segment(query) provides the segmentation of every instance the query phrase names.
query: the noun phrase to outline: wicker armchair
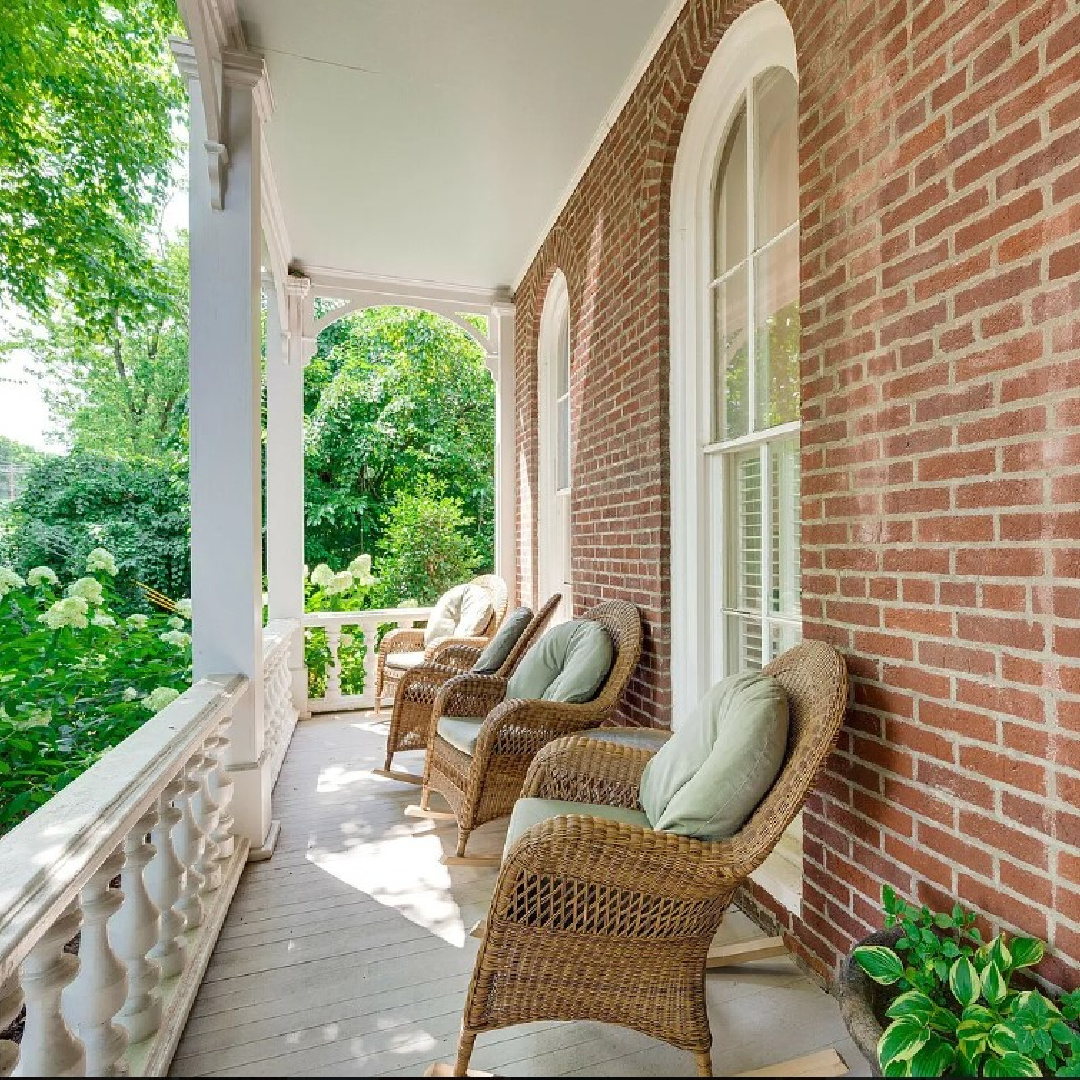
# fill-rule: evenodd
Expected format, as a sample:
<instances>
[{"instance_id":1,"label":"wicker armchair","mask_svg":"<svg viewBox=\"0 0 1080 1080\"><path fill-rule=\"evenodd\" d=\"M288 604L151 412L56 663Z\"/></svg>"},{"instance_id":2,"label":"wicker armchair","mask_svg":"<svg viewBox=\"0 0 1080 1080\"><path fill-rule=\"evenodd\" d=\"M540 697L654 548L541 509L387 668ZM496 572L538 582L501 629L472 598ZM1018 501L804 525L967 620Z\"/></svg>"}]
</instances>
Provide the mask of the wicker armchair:
<instances>
[{"instance_id":1,"label":"wicker armchair","mask_svg":"<svg viewBox=\"0 0 1080 1080\"><path fill-rule=\"evenodd\" d=\"M496 575L482 575L473 579L471 583L485 589L490 595L493 613L482 635L471 637L449 637L425 647L425 630L416 628L400 628L387 632L379 643L376 675L375 704L376 716L381 712L382 699L387 690L398 683L406 671L414 669L398 667L390 659L394 654L424 652L423 663L444 663L454 661L456 646L474 647L482 650L498 629L506 613L508 602L508 589L505 581Z\"/></svg>"},{"instance_id":2,"label":"wicker armchair","mask_svg":"<svg viewBox=\"0 0 1080 1080\"><path fill-rule=\"evenodd\" d=\"M422 777L393 772L391 767L394 754L400 751L422 749L428 746L434 703L438 693L448 680L467 671L476 664L483 650L482 646L451 643L437 649L438 660L405 672L398 684L387 737L385 766L378 774L411 782L422 783ZM544 629L561 600L561 594L555 594L532 617L495 675L506 680L513 672L520 659Z\"/></svg>"},{"instance_id":3,"label":"wicker armchair","mask_svg":"<svg viewBox=\"0 0 1080 1080\"><path fill-rule=\"evenodd\" d=\"M518 1024L549 1020L590 1020L624 1025L696 1054L700 1075L711 1075L711 1036L705 1002L705 963L709 946L737 889L768 855L800 809L840 730L847 696L847 672L842 657L822 642L806 642L785 653L764 670L782 682L790 703L788 754L779 776L748 822L730 839L709 842L592 816L564 814L536 823L522 835L504 857L467 996L455 1073L465 1076L477 1033ZM524 796L640 809L638 795L641 774L653 751L576 735L547 745L534 759L524 786Z\"/></svg>"},{"instance_id":4,"label":"wicker armchair","mask_svg":"<svg viewBox=\"0 0 1080 1080\"><path fill-rule=\"evenodd\" d=\"M595 727L612 714L639 660L642 644L642 623L638 607L626 601L611 601L595 606L581 617L599 622L610 634L616 651L613 664L600 693L591 701L577 705L545 700L504 700L508 680L500 677L465 674L449 680L439 692L434 704L420 811L429 812L430 791L439 791L450 805L459 830L455 861L465 859L465 849L470 833L481 825L509 814L519 794L531 761L541 748L558 737ZM485 717L472 756L454 747L437 733L437 719L445 716Z\"/></svg>"}]
</instances>

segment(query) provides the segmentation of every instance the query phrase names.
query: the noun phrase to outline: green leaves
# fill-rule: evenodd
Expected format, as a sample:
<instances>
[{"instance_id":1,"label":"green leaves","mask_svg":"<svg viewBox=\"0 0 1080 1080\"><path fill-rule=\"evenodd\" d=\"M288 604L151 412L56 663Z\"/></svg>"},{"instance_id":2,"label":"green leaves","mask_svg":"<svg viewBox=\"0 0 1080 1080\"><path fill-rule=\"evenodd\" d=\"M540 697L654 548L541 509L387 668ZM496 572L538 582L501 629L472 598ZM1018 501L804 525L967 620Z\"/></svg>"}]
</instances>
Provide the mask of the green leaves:
<instances>
[{"instance_id":1,"label":"green leaves","mask_svg":"<svg viewBox=\"0 0 1080 1080\"><path fill-rule=\"evenodd\" d=\"M1043 959L1045 952L1045 947L1042 942L1031 938L1013 938L1010 943L1011 957L1011 967L1016 968L1023 968L1037 965Z\"/></svg>"},{"instance_id":2,"label":"green leaves","mask_svg":"<svg viewBox=\"0 0 1080 1080\"><path fill-rule=\"evenodd\" d=\"M853 953L854 959L868 976L877 983L884 985L890 985L899 981L904 973L904 964L893 950L883 946L862 946L855 949Z\"/></svg>"},{"instance_id":3,"label":"green leaves","mask_svg":"<svg viewBox=\"0 0 1080 1080\"><path fill-rule=\"evenodd\" d=\"M1041 1070L1036 1062L1019 1054L1010 1053L1000 1057L990 1057L985 1060L982 1067L982 1075L988 1077L1038 1077L1043 1076Z\"/></svg>"},{"instance_id":4,"label":"green leaves","mask_svg":"<svg viewBox=\"0 0 1080 1080\"><path fill-rule=\"evenodd\" d=\"M949 985L956 1000L963 1006L968 1006L972 1004L978 999L981 989L979 977L973 964L965 957L960 957L953 965L949 974Z\"/></svg>"},{"instance_id":5,"label":"green leaves","mask_svg":"<svg viewBox=\"0 0 1080 1080\"><path fill-rule=\"evenodd\" d=\"M896 1021L887 1028L879 1040L877 1049L880 1062L884 1067L894 1061L907 1061L914 1057L930 1038L930 1030L922 1023L913 1017L906 1017Z\"/></svg>"}]
</instances>

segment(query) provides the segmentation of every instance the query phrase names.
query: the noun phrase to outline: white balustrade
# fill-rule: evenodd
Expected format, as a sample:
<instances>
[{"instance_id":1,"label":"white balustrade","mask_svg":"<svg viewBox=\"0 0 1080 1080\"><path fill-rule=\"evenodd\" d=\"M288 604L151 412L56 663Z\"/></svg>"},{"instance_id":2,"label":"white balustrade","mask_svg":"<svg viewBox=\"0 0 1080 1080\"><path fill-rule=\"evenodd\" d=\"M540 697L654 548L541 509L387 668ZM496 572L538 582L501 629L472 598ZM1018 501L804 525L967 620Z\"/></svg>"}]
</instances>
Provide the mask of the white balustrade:
<instances>
[{"instance_id":1,"label":"white balustrade","mask_svg":"<svg viewBox=\"0 0 1080 1080\"><path fill-rule=\"evenodd\" d=\"M304 702L294 702L292 695L293 680L290 665L290 655L301 631L300 623L290 620L275 620L264 629L264 659L263 664L265 745L270 759L272 780L276 780L296 724L299 710L303 708Z\"/></svg>"},{"instance_id":2,"label":"white balustrade","mask_svg":"<svg viewBox=\"0 0 1080 1080\"><path fill-rule=\"evenodd\" d=\"M324 630L330 658L326 671L326 684L323 696L309 700L309 707L312 712L323 712L373 708L375 704L375 689L378 659L378 639L379 627L389 624L401 628L412 628L425 623L433 609L428 607L412 607L343 612L309 612L304 618L305 630ZM359 694L343 693L340 653L343 646L342 635L363 634L364 648L363 664L364 674L363 692Z\"/></svg>"},{"instance_id":3,"label":"white balustrade","mask_svg":"<svg viewBox=\"0 0 1080 1080\"><path fill-rule=\"evenodd\" d=\"M84 1046L86 1074L93 1076L113 1076L125 1071L117 1066L128 1044L128 1036L124 1028L112 1021L128 997L127 969L113 950L107 930L108 920L121 908L124 896L121 890L109 886L124 865L125 857L123 851L116 851L100 865L81 892L81 905L84 922L80 936L78 977L62 992L64 1010L74 1033Z\"/></svg>"},{"instance_id":4,"label":"white balustrade","mask_svg":"<svg viewBox=\"0 0 1080 1080\"><path fill-rule=\"evenodd\" d=\"M247 855L248 841L233 834L232 784L224 765L233 702L249 689L247 680L237 676L202 680L0 840L0 1031L16 1018L25 999L26 1017L20 1044L0 1040L0 1076L163 1074L184 1024ZM80 931L77 955L64 949ZM119 872L122 889L110 885Z\"/></svg>"}]
</instances>

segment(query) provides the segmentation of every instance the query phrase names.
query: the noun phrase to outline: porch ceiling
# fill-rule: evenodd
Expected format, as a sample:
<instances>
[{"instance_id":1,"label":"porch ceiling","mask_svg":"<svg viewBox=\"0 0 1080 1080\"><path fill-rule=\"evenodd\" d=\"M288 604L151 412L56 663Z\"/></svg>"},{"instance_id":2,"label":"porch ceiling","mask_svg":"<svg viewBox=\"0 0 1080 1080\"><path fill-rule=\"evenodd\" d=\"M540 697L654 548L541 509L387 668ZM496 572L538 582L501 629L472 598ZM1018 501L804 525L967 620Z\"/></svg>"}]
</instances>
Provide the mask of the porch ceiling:
<instances>
[{"instance_id":1,"label":"porch ceiling","mask_svg":"<svg viewBox=\"0 0 1080 1080\"><path fill-rule=\"evenodd\" d=\"M650 39L664 23L670 0L309 0L240 0L239 9L248 46L265 56L276 105L266 136L294 259L302 265L491 289L514 285Z\"/></svg>"}]
</instances>

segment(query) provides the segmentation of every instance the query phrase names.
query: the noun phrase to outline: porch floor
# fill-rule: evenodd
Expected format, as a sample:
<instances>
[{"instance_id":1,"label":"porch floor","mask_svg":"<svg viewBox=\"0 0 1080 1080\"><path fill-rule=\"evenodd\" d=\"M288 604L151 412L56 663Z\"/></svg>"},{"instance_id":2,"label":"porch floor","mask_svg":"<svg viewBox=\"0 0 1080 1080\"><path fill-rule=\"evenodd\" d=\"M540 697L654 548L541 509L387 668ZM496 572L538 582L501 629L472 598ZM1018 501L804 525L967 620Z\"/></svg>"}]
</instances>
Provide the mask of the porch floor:
<instances>
[{"instance_id":1,"label":"porch floor","mask_svg":"<svg viewBox=\"0 0 1080 1080\"><path fill-rule=\"evenodd\" d=\"M419 788L372 776L371 769L382 764L386 725L368 714L327 715L298 724L273 799L282 832L273 860L247 866L172 1065L172 1075L421 1075L431 1062L452 1060L477 944L467 930L486 913L496 873L495 868L443 868L438 857L453 850L454 827L403 817L403 809L418 798ZM709 976L709 1010L714 1030L714 1067L718 1076L757 1068L835 1046L856 1076L871 1073L847 1035L836 1002L787 960L760 962ZM622 1028L582 1022L533 1024L479 1036L472 1067L508 1075L694 1075L693 1056ZM761 936L747 917L733 909L725 920L722 936L734 942ZM469 846L476 854L501 850L505 821L479 829ZM394 767L418 769L417 754L396 757Z\"/></svg>"}]
</instances>

